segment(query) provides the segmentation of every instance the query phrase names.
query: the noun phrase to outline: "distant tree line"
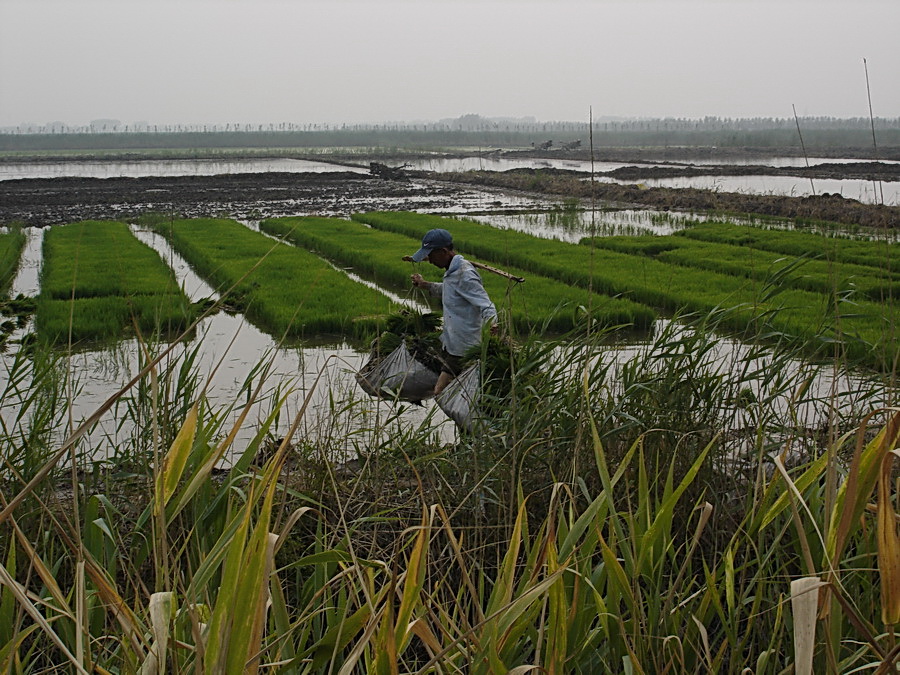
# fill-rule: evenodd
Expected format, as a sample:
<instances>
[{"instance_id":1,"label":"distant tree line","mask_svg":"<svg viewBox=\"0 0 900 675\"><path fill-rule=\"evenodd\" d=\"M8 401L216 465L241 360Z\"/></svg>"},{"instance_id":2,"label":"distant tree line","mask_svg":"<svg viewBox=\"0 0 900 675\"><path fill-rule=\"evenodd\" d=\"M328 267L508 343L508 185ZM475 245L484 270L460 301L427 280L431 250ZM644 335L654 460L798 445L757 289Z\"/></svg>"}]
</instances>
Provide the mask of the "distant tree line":
<instances>
[{"instance_id":1,"label":"distant tree line","mask_svg":"<svg viewBox=\"0 0 900 675\"><path fill-rule=\"evenodd\" d=\"M592 134L595 147L688 146L751 147L786 147L798 144L798 122L807 148L871 146L873 123L879 146L900 146L900 118L856 118L842 119L826 117L733 119L714 117L699 119L666 118L662 119L596 120L590 128L589 123L495 120L468 114L460 118L432 123L407 123L364 125L295 124L289 123L258 125L241 124L209 125L123 125L112 119L81 127L68 127L59 123L41 126L29 125L0 129L0 151L91 150L109 149L138 151L143 150L209 148L264 148L309 149L331 147L391 147L400 149L470 147L525 148L540 145L551 139L556 147L581 140L583 148Z\"/></svg>"}]
</instances>

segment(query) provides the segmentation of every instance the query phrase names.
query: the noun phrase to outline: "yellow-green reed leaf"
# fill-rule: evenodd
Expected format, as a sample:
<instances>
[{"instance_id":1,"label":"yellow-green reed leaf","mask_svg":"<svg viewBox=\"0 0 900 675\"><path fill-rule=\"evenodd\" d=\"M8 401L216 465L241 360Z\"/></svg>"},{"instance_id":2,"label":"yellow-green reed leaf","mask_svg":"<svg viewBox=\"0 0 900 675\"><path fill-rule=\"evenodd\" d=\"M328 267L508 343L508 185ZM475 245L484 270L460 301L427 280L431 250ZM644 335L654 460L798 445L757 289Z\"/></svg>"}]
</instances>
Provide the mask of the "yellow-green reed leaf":
<instances>
[{"instance_id":1,"label":"yellow-green reed leaf","mask_svg":"<svg viewBox=\"0 0 900 675\"><path fill-rule=\"evenodd\" d=\"M877 522L878 562L881 591L881 621L888 626L893 626L900 622L900 540L897 529L897 513L892 505L891 492L891 477L895 452L885 453L878 485Z\"/></svg>"},{"instance_id":2,"label":"yellow-green reed leaf","mask_svg":"<svg viewBox=\"0 0 900 675\"><path fill-rule=\"evenodd\" d=\"M242 409L231 429L225 438L216 446L212 447L202 461L198 470L194 471L175 503L175 507L167 515L170 520L186 506L202 485L206 483L212 471L232 444L243 426L245 419L256 404L256 391ZM260 426L261 433L271 425L287 398L287 393L273 405L271 413Z\"/></svg>"},{"instance_id":3,"label":"yellow-green reed leaf","mask_svg":"<svg viewBox=\"0 0 900 675\"><path fill-rule=\"evenodd\" d=\"M572 526L559 548L559 555L566 559L572 552L577 542L592 523L603 520L605 508L610 507L609 494L605 487L588 507L584 510ZM615 487L630 465L633 457L639 445L636 441L631 446L620 462L616 472L610 480L610 486ZM600 443L599 435L595 442Z\"/></svg>"},{"instance_id":4,"label":"yellow-green reed leaf","mask_svg":"<svg viewBox=\"0 0 900 675\"><path fill-rule=\"evenodd\" d=\"M513 594L515 571L521 545L522 528L526 510L527 498L520 505L514 527L508 543L508 547L499 571L498 577L490 596L486 612L488 616L493 615L500 608L509 604Z\"/></svg>"},{"instance_id":5,"label":"yellow-green reed leaf","mask_svg":"<svg viewBox=\"0 0 900 675\"><path fill-rule=\"evenodd\" d=\"M423 506L422 520L413 549L410 555L404 580L400 606L397 613L395 633L395 644L397 652L401 653L409 634L409 623L416 605L419 600L424 584L426 569L427 554L430 537L431 524L428 513Z\"/></svg>"},{"instance_id":6,"label":"yellow-green reed leaf","mask_svg":"<svg viewBox=\"0 0 900 675\"><path fill-rule=\"evenodd\" d=\"M271 569L270 548L274 548L274 540L270 547L269 526L272 506L277 483L273 481L269 484L257 522L251 534L237 571L240 578L234 589L230 636L227 648L227 674L240 675L246 672L255 673L258 666L254 658L260 651L262 630L257 631L259 613L264 610L268 597L268 573ZM251 498L246 508L250 510Z\"/></svg>"},{"instance_id":7,"label":"yellow-green reed leaf","mask_svg":"<svg viewBox=\"0 0 900 675\"><path fill-rule=\"evenodd\" d=\"M528 589L505 607L501 608L497 616L497 624L500 640L498 644L500 648L509 643L520 634L524 627L516 634L510 632L513 624L520 620L526 611L536 602L543 599L544 595L548 590L561 576L566 568L561 568L547 576L544 580Z\"/></svg>"},{"instance_id":8,"label":"yellow-green reed leaf","mask_svg":"<svg viewBox=\"0 0 900 675\"><path fill-rule=\"evenodd\" d=\"M896 411L873 440L863 447L863 435L867 422L875 412L871 413L859 427L857 447L851 462L847 479L839 488L832 514L831 525L827 534L826 549L829 560L835 561L840 558L845 544L854 528L856 527L874 489L881 471L882 461L887 453L897 447L900 436L900 411Z\"/></svg>"},{"instance_id":9,"label":"yellow-green reed leaf","mask_svg":"<svg viewBox=\"0 0 900 675\"><path fill-rule=\"evenodd\" d=\"M17 540L22 547L26 558L35 569L50 594L58 605L52 609L74 620L74 614L63 594L53 574L43 561L15 520L11 516L10 521L15 532ZM10 550L14 551L15 547L10 546Z\"/></svg>"},{"instance_id":10,"label":"yellow-green reed leaf","mask_svg":"<svg viewBox=\"0 0 900 675\"><path fill-rule=\"evenodd\" d=\"M730 615L734 616L735 606L735 581L734 558L733 548L730 545L726 552L724 562L725 587L726 605Z\"/></svg>"},{"instance_id":11,"label":"yellow-green reed leaf","mask_svg":"<svg viewBox=\"0 0 900 675\"><path fill-rule=\"evenodd\" d=\"M104 607L115 617L131 642L132 648L136 656L142 654L146 647L145 636L147 632L146 628L117 591L114 584L108 577L106 571L102 568L82 548L82 553L85 557L85 570L93 583Z\"/></svg>"},{"instance_id":12,"label":"yellow-green reed leaf","mask_svg":"<svg viewBox=\"0 0 900 675\"><path fill-rule=\"evenodd\" d=\"M270 580L270 588L272 607L272 614L276 635L288 635L290 631L290 615L287 608L287 601L277 571L273 571ZM277 648L275 661L293 660L296 656L293 640L286 639L281 641Z\"/></svg>"},{"instance_id":13,"label":"yellow-green reed leaf","mask_svg":"<svg viewBox=\"0 0 900 675\"><path fill-rule=\"evenodd\" d=\"M0 648L0 672L7 673L13 673L12 665L23 642L34 632L40 627L35 623L32 624L16 632L11 639Z\"/></svg>"},{"instance_id":14,"label":"yellow-green reed leaf","mask_svg":"<svg viewBox=\"0 0 900 675\"><path fill-rule=\"evenodd\" d=\"M163 460L163 465L157 476L156 495L156 514L160 513L174 493L181 478L193 445L197 427L199 410L199 402L196 402L189 411L181 428Z\"/></svg>"},{"instance_id":15,"label":"yellow-green reed leaf","mask_svg":"<svg viewBox=\"0 0 900 675\"><path fill-rule=\"evenodd\" d=\"M304 657L312 657L311 671L316 672L329 663L335 655L341 653L344 649L367 625L372 615L372 608L367 602L348 617L342 618L340 622L328 628L320 640L304 653Z\"/></svg>"},{"instance_id":16,"label":"yellow-green reed leaf","mask_svg":"<svg viewBox=\"0 0 900 675\"><path fill-rule=\"evenodd\" d=\"M78 673L89 675L59 637L42 614L27 596L25 589L12 577L4 565L0 565L0 584L10 589L20 606L32 619L40 629L56 646Z\"/></svg>"},{"instance_id":17,"label":"yellow-green reed leaf","mask_svg":"<svg viewBox=\"0 0 900 675\"><path fill-rule=\"evenodd\" d=\"M269 532L264 541L265 548L261 583L262 587L255 605L254 619L249 636L248 664L243 672L254 675L259 671L260 650L266 622L267 608L271 594L269 590L274 564L275 551L278 539L278 535Z\"/></svg>"},{"instance_id":18,"label":"yellow-green reed leaf","mask_svg":"<svg viewBox=\"0 0 900 675\"><path fill-rule=\"evenodd\" d=\"M568 647L567 641L569 628L568 604L566 600L566 591L563 577L559 576L548 590L549 607L547 624L545 629L547 636L547 648L544 654L544 670L551 675L560 675L564 673ZM547 557L546 570L552 574L564 568L558 563L555 541L548 538L547 547Z\"/></svg>"},{"instance_id":19,"label":"yellow-green reed leaf","mask_svg":"<svg viewBox=\"0 0 900 675\"><path fill-rule=\"evenodd\" d=\"M667 538L670 534L672 520L676 504L680 498L697 476L708 454L718 439L718 434L710 442L699 454L675 490L666 495L662 503L658 508L652 524L641 538L641 545L637 563L637 570L642 570L647 557L654 551L659 555L663 555L668 546Z\"/></svg>"},{"instance_id":20,"label":"yellow-green reed leaf","mask_svg":"<svg viewBox=\"0 0 900 675\"><path fill-rule=\"evenodd\" d=\"M375 640L374 648L376 652L374 666L371 670L377 675L397 675L399 671L398 664L398 652L396 644L396 626L393 599L396 580L392 580L390 585L391 591L386 597L380 623Z\"/></svg>"},{"instance_id":21,"label":"yellow-green reed leaf","mask_svg":"<svg viewBox=\"0 0 900 675\"><path fill-rule=\"evenodd\" d=\"M153 638L148 654L139 671L140 675L149 675L153 674L164 675L167 671L166 665L168 645L171 621L175 612L174 594L170 592L158 592L151 595L149 603L149 608L151 627Z\"/></svg>"},{"instance_id":22,"label":"yellow-green reed leaf","mask_svg":"<svg viewBox=\"0 0 900 675\"><path fill-rule=\"evenodd\" d=\"M607 585L619 596L625 598L629 610L632 614L636 614L637 610L636 603L629 578L614 552L607 544L601 533L600 538L601 554L608 572L608 578Z\"/></svg>"},{"instance_id":23,"label":"yellow-green reed leaf","mask_svg":"<svg viewBox=\"0 0 900 675\"><path fill-rule=\"evenodd\" d=\"M242 510L237 513L227 525L211 549L207 551L203 560L192 577L185 596L189 602L197 602L213 592L206 587L219 568L223 560L227 557L234 539L245 524L246 512Z\"/></svg>"},{"instance_id":24,"label":"yellow-green reed leaf","mask_svg":"<svg viewBox=\"0 0 900 675\"><path fill-rule=\"evenodd\" d=\"M220 675L227 671L228 653L232 628L232 615L235 605L234 599L240 582L247 534L249 530L251 509L246 503L237 519L237 529L223 544L224 561L221 573L221 580L210 621L205 656L204 672L208 675ZM242 660L241 667L245 664Z\"/></svg>"},{"instance_id":25,"label":"yellow-green reed leaf","mask_svg":"<svg viewBox=\"0 0 900 675\"><path fill-rule=\"evenodd\" d=\"M385 610L385 605L383 604L377 613L371 617L365 630L360 638L351 651L338 673L338 675L350 675L355 672L356 667L363 655L367 647L370 643L373 635L379 626L383 624L382 620L382 615Z\"/></svg>"},{"instance_id":26,"label":"yellow-green reed leaf","mask_svg":"<svg viewBox=\"0 0 900 675\"><path fill-rule=\"evenodd\" d=\"M456 562L464 583L470 594L471 599L476 600L479 596L468 570L469 566L466 561L459 541L451 525L449 516L442 505L438 504L437 509L442 521L444 530L450 543ZM483 612L479 602L475 602L476 621L481 622L484 618Z\"/></svg>"},{"instance_id":27,"label":"yellow-green reed leaf","mask_svg":"<svg viewBox=\"0 0 900 675\"><path fill-rule=\"evenodd\" d=\"M801 493L816 481L827 465L828 453L822 453L817 459L812 462L793 483ZM790 504L791 497L789 491L783 491L771 506L763 513L762 517L756 519L756 526L751 528L753 530L757 529L762 530L778 517ZM766 491L767 495L775 490L780 481L778 477L774 476ZM763 503L768 500L764 498Z\"/></svg>"}]
</instances>

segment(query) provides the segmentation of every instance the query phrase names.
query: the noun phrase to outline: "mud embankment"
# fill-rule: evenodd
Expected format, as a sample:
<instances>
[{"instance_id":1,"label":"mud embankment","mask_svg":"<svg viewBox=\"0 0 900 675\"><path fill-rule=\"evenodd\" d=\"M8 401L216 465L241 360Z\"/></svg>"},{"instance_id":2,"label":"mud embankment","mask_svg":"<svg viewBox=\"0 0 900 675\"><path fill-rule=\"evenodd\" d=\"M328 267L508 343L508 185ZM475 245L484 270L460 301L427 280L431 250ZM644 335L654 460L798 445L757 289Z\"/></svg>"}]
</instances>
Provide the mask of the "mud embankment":
<instances>
[{"instance_id":1,"label":"mud embankment","mask_svg":"<svg viewBox=\"0 0 900 675\"><path fill-rule=\"evenodd\" d=\"M877 228L900 228L900 207L866 204L834 194L826 194L804 197L734 193L688 188L648 188L635 185L623 185L588 181L584 179L584 174L546 169L517 169L504 172L468 172L441 174L437 176L442 180L476 186L525 191L557 197L582 199L663 210L707 211L725 213L755 214L784 218L798 218Z\"/></svg>"}]
</instances>

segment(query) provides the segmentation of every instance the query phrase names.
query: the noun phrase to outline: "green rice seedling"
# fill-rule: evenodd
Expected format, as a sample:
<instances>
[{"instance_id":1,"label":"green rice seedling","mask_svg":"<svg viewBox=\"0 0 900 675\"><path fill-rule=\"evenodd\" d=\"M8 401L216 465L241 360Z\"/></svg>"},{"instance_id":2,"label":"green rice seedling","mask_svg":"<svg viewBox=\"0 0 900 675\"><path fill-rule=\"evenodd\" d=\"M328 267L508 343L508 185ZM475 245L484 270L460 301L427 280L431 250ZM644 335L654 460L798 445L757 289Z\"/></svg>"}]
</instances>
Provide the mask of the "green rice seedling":
<instances>
[{"instance_id":1,"label":"green rice seedling","mask_svg":"<svg viewBox=\"0 0 900 675\"><path fill-rule=\"evenodd\" d=\"M177 251L212 285L224 293L242 298L249 318L271 333L281 336L308 337L323 334L363 335L379 324L383 317L397 308L385 295L352 280L316 255L276 242L231 220L193 219L174 221L157 225L158 231L169 239Z\"/></svg>"},{"instance_id":2,"label":"green rice seedling","mask_svg":"<svg viewBox=\"0 0 900 675\"><path fill-rule=\"evenodd\" d=\"M0 232L0 290L5 294L18 268L22 251L25 245L25 235L21 228L12 228L5 232Z\"/></svg>"},{"instance_id":3,"label":"green rice seedling","mask_svg":"<svg viewBox=\"0 0 900 675\"><path fill-rule=\"evenodd\" d=\"M44 262L41 274L41 290L38 300L35 320L38 336L51 343L116 339L136 329L146 334L174 334L190 323L191 311L187 298L178 286L172 271L151 248L135 238L124 223L86 221L52 228L44 236Z\"/></svg>"},{"instance_id":4,"label":"green rice seedling","mask_svg":"<svg viewBox=\"0 0 900 675\"><path fill-rule=\"evenodd\" d=\"M877 302L900 296L900 277L890 272L865 266L812 259L806 255L798 257L740 246L702 241L681 236L654 236L650 237L596 237L591 240L592 246L633 254L645 255L654 259L690 267L696 267L762 281L777 273L785 286L822 293L838 293L851 290L868 299ZM782 270L796 264L800 265L791 274L781 274Z\"/></svg>"},{"instance_id":5,"label":"green rice seedling","mask_svg":"<svg viewBox=\"0 0 900 675\"><path fill-rule=\"evenodd\" d=\"M171 293L139 296L114 296L79 298L69 301L38 298L36 318L36 328L41 338L54 343L100 341L116 339L130 332L135 327L144 334L172 335L189 322L191 314L184 294Z\"/></svg>"},{"instance_id":6,"label":"green rice seedling","mask_svg":"<svg viewBox=\"0 0 900 675\"><path fill-rule=\"evenodd\" d=\"M87 221L68 225L51 227L44 236L44 262L41 275L41 298L64 300L72 298L166 294L176 293L180 291L173 272L163 262L155 251L135 238L126 224L106 221Z\"/></svg>"},{"instance_id":7,"label":"green rice seedling","mask_svg":"<svg viewBox=\"0 0 900 675\"><path fill-rule=\"evenodd\" d=\"M847 295L835 296L786 288L775 279L761 282L699 269L688 269L649 258L540 238L520 232L498 229L469 221L409 213L355 213L354 218L378 228L410 234L436 227L451 229L460 246L496 264L511 265L582 287L629 298L651 306L703 315L720 307L734 308L721 327L753 336L767 333L806 345L808 353L821 354L824 346L817 336L830 331L825 345L842 344L848 357L871 367L890 369L897 356L892 315L885 315L882 305L858 300Z\"/></svg>"},{"instance_id":8,"label":"green rice seedling","mask_svg":"<svg viewBox=\"0 0 900 675\"><path fill-rule=\"evenodd\" d=\"M652 322L655 314L648 308L629 301L589 293L541 276L529 275L527 283L518 285L486 272L482 276L485 287L501 314L507 317L518 330L529 332L539 329L560 332L571 329L590 316L598 327L628 325L646 329ZM263 221L260 226L264 231L284 237L296 244L319 252L381 283L409 291L412 267L401 258L417 248L418 240L403 235L379 231L347 220L315 218L283 218ZM510 268L511 274L524 275L521 270ZM440 271L435 271L435 280L439 279Z\"/></svg>"},{"instance_id":9,"label":"green rice seedling","mask_svg":"<svg viewBox=\"0 0 900 675\"><path fill-rule=\"evenodd\" d=\"M679 232L677 236L742 246L795 256L815 256L827 260L871 267L894 274L900 273L900 263L897 258L900 248L900 244L838 236L830 236L780 229L770 229L719 222L697 223Z\"/></svg>"}]
</instances>

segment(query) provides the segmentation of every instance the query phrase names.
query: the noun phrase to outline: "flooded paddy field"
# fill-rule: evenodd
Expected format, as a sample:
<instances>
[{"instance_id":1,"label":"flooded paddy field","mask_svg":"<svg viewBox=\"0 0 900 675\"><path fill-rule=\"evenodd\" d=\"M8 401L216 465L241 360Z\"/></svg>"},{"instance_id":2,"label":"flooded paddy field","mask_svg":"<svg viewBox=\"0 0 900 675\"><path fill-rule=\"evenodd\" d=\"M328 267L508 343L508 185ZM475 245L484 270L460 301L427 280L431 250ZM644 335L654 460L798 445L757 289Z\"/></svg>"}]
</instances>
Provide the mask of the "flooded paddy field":
<instances>
[{"instance_id":1,"label":"flooded paddy field","mask_svg":"<svg viewBox=\"0 0 900 675\"><path fill-rule=\"evenodd\" d=\"M197 276L161 237L134 224L146 212L175 213L185 217L230 217L255 230L262 218L302 215L347 216L357 212L398 210L466 216L485 223L573 243L586 236L668 234L713 216L701 209L648 209L627 201L598 201L592 210L588 201L501 185L481 185L447 181L429 174L435 167L452 168L453 163L413 165L406 180L380 180L361 168L322 161L315 169L297 160L253 161L257 163L175 162L160 166L70 166L66 171L82 175L0 180L0 222L26 223L28 239L24 260L10 294L36 295L39 291L42 227L88 219L114 219L131 223L133 234L156 250L171 267L191 300L217 297L215 290ZM170 368L192 359L211 400L226 404L248 387L246 380L262 361L270 367L270 398L263 397L252 415L262 420L274 398L287 393L286 413L299 411L309 396L303 431L304 435L343 439L338 445L351 454L354 448L379 446L373 430L390 435L398 429L424 425L446 442L457 434L452 422L434 405L397 407L363 396L353 377L368 358L368 344L341 340L288 344L262 331L239 314L219 313L200 322L195 336L172 353ZM139 370L142 361L140 344L126 339L112 348L79 350L67 356L66 373L76 394L66 415L74 421L86 417ZM604 347L605 358L621 364L652 348L654 336L666 331L666 318L648 334L612 337ZM820 402L832 391L876 392L877 387L849 375L825 371L815 376L815 401ZM94 431L112 447L129 437L129 430L113 414ZM723 339L719 361L724 364L744 358L746 347ZM829 410L812 402L802 414L812 424ZM538 167L548 159L521 159L522 164ZM482 164L482 157L458 162L457 170L474 163ZM840 399L859 406L857 398L844 394ZM569 170L582 171L585 163L570 163ZM886 401L890 396L883 390L871 396ZM14 348L3 357L7 363L16 357ZM731 222L753 222L752 218L731 217ZM275 429L283 431L289 421L281 420ZM601 168L615 171L613 162ZM807 372L798 362L796 373ZM222 169L223 175L203 173Z\"/></svg>"}]
</instances>

